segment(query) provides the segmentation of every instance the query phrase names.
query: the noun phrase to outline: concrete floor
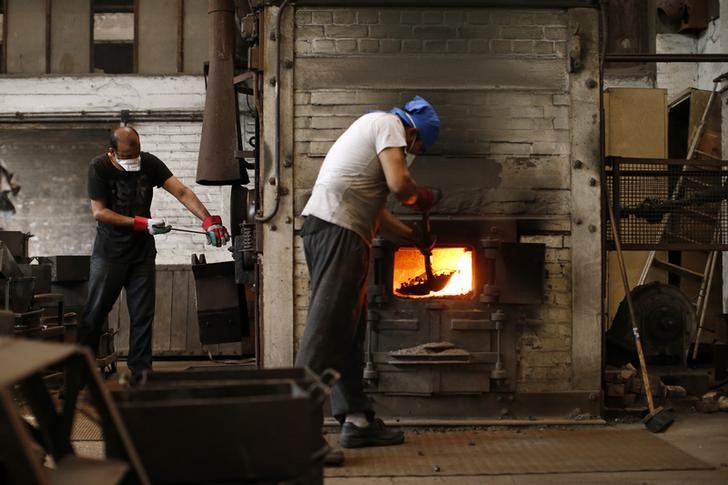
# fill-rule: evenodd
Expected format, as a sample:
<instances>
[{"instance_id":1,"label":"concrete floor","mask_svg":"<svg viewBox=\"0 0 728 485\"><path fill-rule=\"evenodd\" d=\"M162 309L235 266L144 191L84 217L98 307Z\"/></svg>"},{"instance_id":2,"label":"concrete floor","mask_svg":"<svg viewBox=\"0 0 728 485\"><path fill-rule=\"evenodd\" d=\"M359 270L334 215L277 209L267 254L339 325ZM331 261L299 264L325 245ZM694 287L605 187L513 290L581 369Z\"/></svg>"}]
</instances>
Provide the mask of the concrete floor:
<instances>
[{"instance_id":1,"label":"concrete floor","mask_svg":"<svg viewBox=\"0 0 728 485\"><path fill-rule=\"evenodd\" d=\"M498 484L641 484L728 484L728 413L704 414L677 415L675 424L665 432L656 436L685 452L713 466L714 470L658 471L636 472L578 473L520 474L459 476L439 476L434 470L431 476L362 477L345 478L339 477L326 477L325 485L429 485L440 484L453 485ZM79 441L73 443L78 455L99 458L103 455L101 441ZM643 429L641 424L622 424L615 427L619 429ZM448 434L460 433L464 431L449 431L441 434L444 439ZM350 456L357 451L346 450L344 454ZM371 468L376 469L377 463L372 461Z\"/></svg>"},{"instance_id":2,"label":"concrete floor","mask_svg":"<svg viewBox=\"0 0 728 485\"><path fill-rule=\"evenodd\" d=\"M446 484L450 485L501 484L588 484L592 483L641 484L728 484L728 413L723 412L710 414L689 413L683 412L675 416L675 422L666 432L654 435L681 450L713 466L713 470L588 473L514 474L504 475L452 476L439 476L434 470L431 476L363 477L344 478L340 477L327 477L325 481L326 485L423 485ZM206 365L205 361L191 363L187 362L184 366L179 362L155 362L155 369L159 371L183 368L187 365ZM98 444L91 442L79 443L77 449L82 455L84 446L91 456L99 453ZM609 428L626 429L645 429L641 423L624 424L618 423L610 423ZM122 361L119 367L120 372L126 369ZM457 433L460 431L454 430L442 434ZM356 453L348 450L344 454ZM377 463L372 463L371 467L377 467Z\"/></svg>"},{"instance_id":3,"label":"concrete floor","mask_svg":"<svg viewBox=\"0 0 728 485\"><path fill-rule=\"evenodd\" d=\"M434 471L431 476L403 477L384 477L326 478L326 485L408 485L455 484L470 485L487 483L492 484L541 484L545 483L564 484L607 483L632 484L728 484L728 413L717 413L713 414L677 414L675 422L665 433L655 435L685 452L715 467L715 470L648 472L571 473L490 475L472 476L438 476ZM622 429L642 429L642 424L619 424L615 427Z\"/></svg>"}]
</instances>

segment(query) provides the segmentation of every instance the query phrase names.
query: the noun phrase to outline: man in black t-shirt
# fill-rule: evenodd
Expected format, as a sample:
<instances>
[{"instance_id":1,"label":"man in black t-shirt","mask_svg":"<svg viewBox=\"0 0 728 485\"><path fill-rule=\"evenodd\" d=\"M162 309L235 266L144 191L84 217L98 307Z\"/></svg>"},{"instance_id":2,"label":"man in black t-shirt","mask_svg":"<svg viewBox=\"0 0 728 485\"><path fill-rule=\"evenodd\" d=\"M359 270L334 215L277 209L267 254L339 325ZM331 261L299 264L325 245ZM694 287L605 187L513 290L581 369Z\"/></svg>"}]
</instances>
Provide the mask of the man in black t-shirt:
<instances>
[{"instance_id":1,"label":"man in black t-shirt","mask_svg":"<svg viewBox=\"0 0 728 485\"><path fill-rule=\"evenodd\" d=\"M156 250L153 236L169 232L172 228L162 219L151 218L150 209L154 187L162 187L176 198L193 214L203 222L202 227L207 233L208 243L219 247L227 243L230 237L219 216L212 216L191 189L176 178L162 161L150 153L142 152L138 133L132 127L120 127L113 132L108 152L90 161L88 176L88 190L93 215L97 222L97 233L91 258L88 298L79 327L78 342L97 351L103 323L123 288L125 288L130 319L128 366L132 373L132 383L144 380L152 367L152 327L155 305L155 262Z\"/></svg>"}]
</instances>

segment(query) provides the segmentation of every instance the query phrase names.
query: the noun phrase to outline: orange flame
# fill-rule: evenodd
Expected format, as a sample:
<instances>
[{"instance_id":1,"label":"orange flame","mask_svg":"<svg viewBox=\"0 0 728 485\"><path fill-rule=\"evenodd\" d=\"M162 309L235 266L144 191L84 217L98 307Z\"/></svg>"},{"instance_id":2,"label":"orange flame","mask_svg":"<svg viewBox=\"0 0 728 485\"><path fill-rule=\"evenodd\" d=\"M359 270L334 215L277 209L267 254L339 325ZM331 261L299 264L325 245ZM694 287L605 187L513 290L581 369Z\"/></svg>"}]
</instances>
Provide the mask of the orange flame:
<instances>
[{"instance_id":1,"label":"orange flame","mask_svg":"<svg viewBox=\"0 0 728 485\"><path fill-rule=\"evenodd\" d=\"M397 250L394 256L393 287L395 295L404 298L437 298L468 295L473 289L473 251L467 247L439 247L432 250L432 262L434 275L453 273L448 283L442 290L424 295L413 295L403 294L398 291L404 283L410 282L416 278L424 278L425 268L423 255L416 248L404 247Z\"/></svg>"}]
</instances>

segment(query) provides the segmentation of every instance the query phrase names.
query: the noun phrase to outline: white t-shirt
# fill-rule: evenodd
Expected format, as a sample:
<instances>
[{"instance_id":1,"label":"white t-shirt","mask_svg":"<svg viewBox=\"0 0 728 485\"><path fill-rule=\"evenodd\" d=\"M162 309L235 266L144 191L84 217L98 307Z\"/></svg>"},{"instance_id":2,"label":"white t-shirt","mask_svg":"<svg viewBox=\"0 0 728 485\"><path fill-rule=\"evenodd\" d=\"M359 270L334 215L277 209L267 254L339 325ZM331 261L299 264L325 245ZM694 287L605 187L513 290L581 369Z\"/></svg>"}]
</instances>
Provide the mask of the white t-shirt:
<instances>
[{"instance_id":1,"label":"white t-shirt","mask_svg":"<svg viewBox=\"0 0 728 485\"><path fill-rule=\"evenodd\" d=\"M398 116L384 112L373 112L361 116L338 138L327 154L322 165L311 196L302 213L305 217L310 215L356 232L370 245L376 231L379 215L385 204L389 191L378 154L388 147L406 147L404 126Z\"/></svg>"}]
</instances>

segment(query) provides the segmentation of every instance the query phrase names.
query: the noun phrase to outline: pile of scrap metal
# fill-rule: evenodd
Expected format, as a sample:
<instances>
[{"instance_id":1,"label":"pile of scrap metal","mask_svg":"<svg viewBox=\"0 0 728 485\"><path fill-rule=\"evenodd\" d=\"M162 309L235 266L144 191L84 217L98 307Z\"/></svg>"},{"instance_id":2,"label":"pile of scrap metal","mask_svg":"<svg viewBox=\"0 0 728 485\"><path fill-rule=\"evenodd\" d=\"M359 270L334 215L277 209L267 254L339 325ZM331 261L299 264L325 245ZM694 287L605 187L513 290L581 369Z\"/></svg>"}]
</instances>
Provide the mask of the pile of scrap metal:
<instances>
[{"instance_id":1,"label":"pile of scrap metal","mask_svg":"<svg viewBox=\"0 0 728 485\"><path fill-rule=\"evenodd\" d=\"M717 384L705 378L705 374L698 370L682 369L660 369L662 375L650 374L650 385L654 395L655 401L663 405L688 411L695 411L708 413L720 411L728 411L728 380ZM605 405L608 413L627 412L641 413L647 407L644 387L640 375L639 370L629 363L621 367L608 366L605 372Z\"/></svg>"},{"instance_id":2,"label":"pile of scrap metal","mask_svg":"<svg viewBox=\"0 0 728 485\"><path fill-rule=\"evenodd\" d=\"M329 370L319 376L305 369L254 369L231 366L192 369L178 372L156 373L144 384L136 387L107 390L88 350L72 345L0 337L0 483L18 484L31 483L155 483L280 483L323 484L323 460L330 449L322 436L323 404L339 374ZM78 456L72 442L78 425L74 423L80 412L100 427L101 453L91 452L94 458ZM62 367L65 371L64 399L60 402L54 399L41 373L49 366Z\"/></svg>"},{"instance_id":3,"label":"pile of scrap metal","mask_svg":"<svg viewBox=\"0 0 728 485\"><path fill-rule=\"evenodd\" d=\"M623 409L641 409L646 407L645 394L645 389L640 376L639 370L631 364L627 364L620 368L608 367L605 372L605 377L606 395L605 404L608 409L612 408ZM656 402L662 402L667 394L667 388L660 378L654 375L650 375L650 386L654 395Z\"/></svg>"},{"instance_id":4,"label":"pile of scrap metal","mask_svg":"<svg viewBox=\"0 0 728 485\"><path fill-rule=\"evenodd\" d=\"M14 335L20 337L62 340L75 331L75 319L66 321L63 309L63 296L52 294L50 289L51 267L47 264L30 264L31 260L28 256L28 239L33 235L16 231L1 231L0 236L0 302L5 312L4 324L0 332L5 335Z\"/></svg>"},{"instance_id":5,"label":"pile of scrap metal","mask_svg":"<svg viewBox=\"0 0 728 485\"><path fill-rule=\"evenodd\" d=\"M90 256L72 256L28 257L28 241L33 235L17 231L0 231L0 335L34 339L40 339L71 343L76 341L78 318L85 304ZM113 349L113 334L105 328L100 347L99 367L113 371L118 356Z\"/></svg>"},{"instance_id":6,"label":"pile of scrap metal","mask_svg":"<svg viewBox=\"0 0 728 485\"><path fill-rule=\"evenodd\" d=\"M710 391L704 394L700 400L696 402L695 409L700 412L708 413L712 413L720 411L724 412L728 412L728 385L718 389Z\"/></svg>"}]
</instances>

